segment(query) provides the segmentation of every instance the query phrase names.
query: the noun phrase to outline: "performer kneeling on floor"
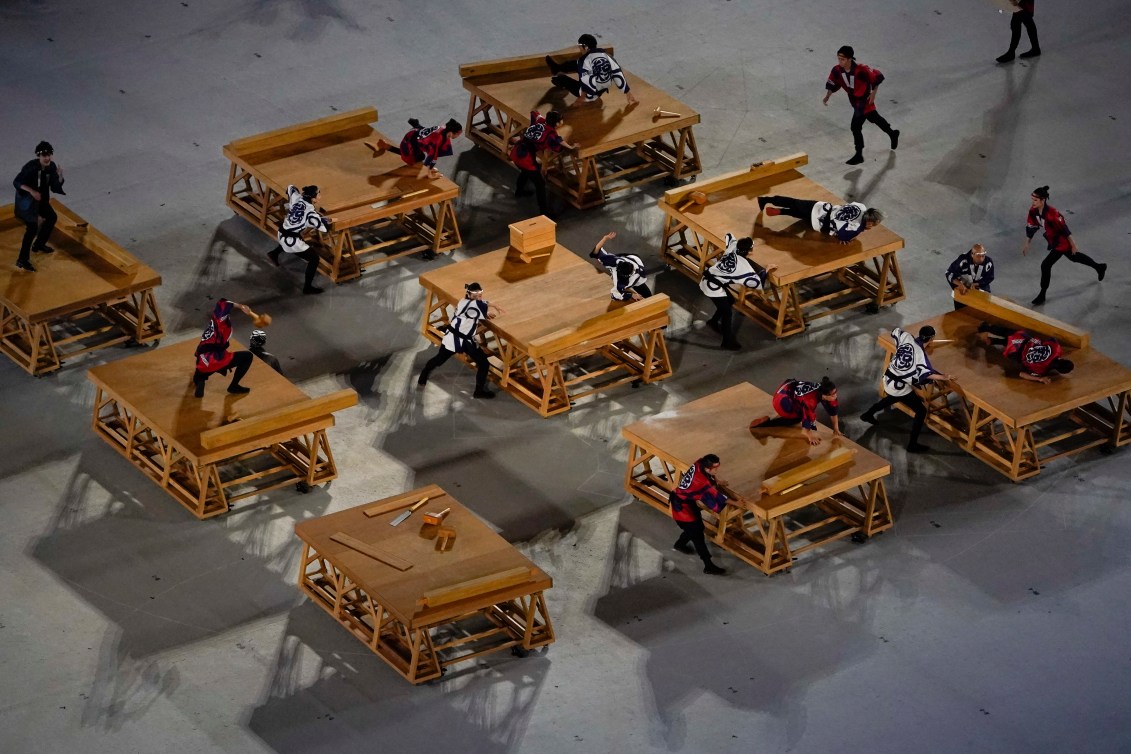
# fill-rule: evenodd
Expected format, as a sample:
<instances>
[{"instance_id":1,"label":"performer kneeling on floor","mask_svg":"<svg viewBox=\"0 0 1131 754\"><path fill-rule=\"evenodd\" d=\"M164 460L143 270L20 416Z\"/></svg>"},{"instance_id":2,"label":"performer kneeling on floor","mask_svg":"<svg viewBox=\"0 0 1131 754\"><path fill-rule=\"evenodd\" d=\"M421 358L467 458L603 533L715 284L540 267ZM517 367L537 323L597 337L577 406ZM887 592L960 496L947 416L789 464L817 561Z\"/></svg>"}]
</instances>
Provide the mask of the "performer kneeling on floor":
<instances>
[{"instance_id":1,"label":"performer kneeling on floor","mask_svg":"<svg viewBox=\"0 0 1131 754\"><path fill-rule=\"evenodd\" d=\"M235 369L234 374L228 388L228 393L243 394L250 392L250 388L240 385L240 381L250 367L254 358L249 351L229 352L228 348L232 330L230 319L231 311L235 308L250 316L253 314L248 306L227 300L222 298L217 302L211 315L210 322L203 332L198 346L195 352L196 368L192 381L195 387L194 397L203 398L205 383L211 375L218 372L226 375L229 369Z\"/></svg>"},{"instance_id":2,"label":"performer kneeling on floor","mask_svg":"<svg viewBox=\"0 0 1131 754\"><path fill-rule=\"evenodd\" d=\"M465 297L456 307L437 354L426 363L418 379L418 385L422 387L426 385L431 372L457 353L463 353L473 360L477 367L475 389L472 397L490 399L496 396L486 385L489 369L488 356L479 346L476 340L477 330L482 319L494 317L504 313L500 307L488 303L483 297L483 288L478 282L465 285Z\"/></svg>"},{"instance_id":3,"label":"performer kneeling on floor","mask_svg":"<svg viewBox=\"0 0 1131 754\"><path fill-rule=\"evenodd\" d=\"M715 313L707 322L708 327L722 334L723 339L721 347L727 350L739 350L742 345L735 339L733 316L734 297L733 288L756 289L764 285L766 275L777 269L776 265L768 265L761 274L755 269L748 256L753 247L753 239L749 237L738 239L728 232L724 237L725 250L705 272L700 284L701 291L710 298L716 309Z\"/></svg>"},{"instance_id":4,"label":"performer kneeling on floor","mask_svg":"<svg viewBox=\"0 0 1131 754\"><path fill-rule=\"evenodd\" d=\"M808 221L812 229L824 235L834 237L842 244L848 244L860 233L877 225L883 221L883 216L880 211L857 202L840 205L812 200L806 200L776 195L758 197L759 207L769 216L783 215Z\"/></svg>"},{"instance_id":5,"label":"performer kneeling on floor","mask_svg":"<svg viewBox=\"0 0 1131 754\"><path fill-rule=\"evenodd\" d=\"M716 477L720 464L720 458L714 454L707 454L695 462L681 477L677 486L669 495L669 503L672 517L682 530L682 534L673 546L675 550L686 554L697 553L704 564L704 574L722 575L726 570L713 563L705 538L705 528L699 502L718 514L725 506L728 497L718 489L719 482Z\"/></svg>"},{"instance_id":6,"label":"performer kneeling on floor","mask_svg":"<svg viewBox=\"0 0 1131 754\"><path fill-rule=\"evenodd\" d=\"M577 40L582 53L575 63L558 64L548 54L545 59L552 73L551 83L556 87L566 89L576 97L583 97L586 102L595 102L608 90L611 83L624 93L629 105L636 105L637 101L619 64L603 49L598 47L596 37L591 34L583 34ZM564 73L575 71L579 78L575 79Z\"/></svg>"},{"instance_id":7,"label":"performer kneeling on floor","mask_svg":"<svg viewBox=\"0 0 1131 754\"><path fill-rule=\"evenodd\" d=\"M1058 341L1054 338L1031 334L1022 329L991 324L983 322L979 327L979 338L985 345L1003 346L1003 356L1017 362L1020 366L1019 376L1024 379L1045 384L1051 383L1052 376L1069 374L1074 368L1073 362L1062 357L1063 351Z\"/></svg>"},{"instance_id":8,"label":"performer kneeling on floor","mask_svg":"<svg viewBox=\"0 0 1131 754\"><path fill-rule=\"evenodd\" d=\"M900 402L913 410L914 416L907 451L914 453L923 453L931 451L929 447L918 442L927 414L927 407L914 389L933 381L954 381L952 376L942 374L933 369L924 349L935 335L935 329L929 325L921 327L917 338L897 327L890 332L897 344L896 352L891 358L883 376L883 389L886 396L861 415L861 419L870 424L876 424L876 412L888 409Z\"/></svg>"},{"instance_id":9,"label":"performer kneeling on floor","mask_svg":"<svg viewBox=\"0 0 1131 754\"><path fill-rule=\"evenodd\" d=\"M426 178L437 179L441 174L436 167L437 159L442 156L449 156L453 153L451 141L462 134L463 126L454 119L450 119L442 126L423 127L419 120L412 118L408 120L411 128L403 137L399 147L392 145L382 139L377 142L379 150L392 152L401 156L402 161L410 167L421 164L417 177L421 179Z\"/></svg>"},{"instance_id":10,"label":"performer kneeling on floor","mask_svg":"<svg viewBox=\"0 0 1131 754\"><path fill-rule=\"evenodd\" d=\"M611 232L603 236L590 253L590 257L597 260L612 276L613 286L611 290L611 299L619 301L639 301L651 296L652 292L648 286L643 262L638 256L629 254L625 255L618 255L610 253L604 248L605 244L616 237L616 232Z\"/></svg>"},{"instance_id":11,"label":"performer kneeling on floor","mask_svg":"<svg viewBox=\"0 0 1131 754\"><path fill-rule=\"evenodd\" d=\"M809 444L814 446L819 445L821 441L816 429L816 409L818 405L823 405L831 420L834 437L842 436L839 426L837 394L837 386L826 376L818 383L789 378L782 383L773 396L773 405L778 417L771 419L768 415L751 420L750 429L760 427L793 426L800 423Z\"/></svg>"},{"instance_id":12,"label":"performer kneeling on floor","mask_svg":"<svg viewBox=\"0 0 1131 754\"><path fill-rule=\"evenodd\" d=\"M308 263L305 272L303 294L321 294L323 290L313 285L313 281L318 269L319 261L318 252L310 247L302 237L303 233L310 229L325 233L329 231L331 220L321 215L314 204L320 193L318 186L314 185L304 186L301 192L292 184L288 189L288 199L287 212L278 229L278 239L279 245L267 254L275 266L280 266L280 254L285 252L303 259Z\"/></svg>"}]
</instances>

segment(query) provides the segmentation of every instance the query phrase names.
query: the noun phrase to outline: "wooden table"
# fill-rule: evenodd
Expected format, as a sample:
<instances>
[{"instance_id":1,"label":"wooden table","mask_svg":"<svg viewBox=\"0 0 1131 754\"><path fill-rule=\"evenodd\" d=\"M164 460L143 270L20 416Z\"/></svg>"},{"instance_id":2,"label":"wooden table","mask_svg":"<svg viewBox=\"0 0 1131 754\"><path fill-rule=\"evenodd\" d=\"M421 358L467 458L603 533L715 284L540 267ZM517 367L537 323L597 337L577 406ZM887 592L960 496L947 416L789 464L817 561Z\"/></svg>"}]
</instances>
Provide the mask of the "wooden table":
<instances>
[{"instance_id":1,"label":"wooden table","mask_svg":"<svg viewBox=\"0 0 1131 754\"><path fill-rule=\"evenodd\" d=\"M713 452L721 458L720 478L730 501L718 515L703 509L705 526L717 545L768 575L790 567L799 554L850 535L859 542L891 527L893 520L883 480L890 472L890 463L845 438L833 440L831 430L819 425L822 444L810 447L800 427L763 427L750 431L748 424L755 417L774 414L772 396L747 383L742 383L624 427L621 433L630 443L625 485L629 493L670 516L668 496L684 472L703 455ZM840 448L854 451L851 462L774 494L762 494L762 484L808 462L822 459Z\"/></svg>"},{"instance_id":2,"label":"wooden table","mask_svg":"<svg viewBox=\"0 0 1131 754\"><path fill-rule=\"evenodd\" d=\"M26 225L14 215L14 205L0 206L0 349L26 371L37 376L59 369L67 358L125 342L140 344L158 340L165 334L153 290L162 283L160 277L56 199L51 200L59 218L50 241L56 251L51 255L33 254L34 273L14 268Z\"/></svg>"},{"instance_id":3,"label":"wooden table","mask_svg":"<svg viewBox=\"0 0 1131 754\"><path fill-rule=\"evenodd\" d=\"M247 395L232 395L225 391L230 378L215 374L209 381L203 398L194 398L192 382L196 338L91 369L87 376L96 386L92 430L201 520L225 513L234 501L288 485L298 485L303 491L337 477L337 470L325 431L334 424L333 411L356 404L356 394L351 389L312 399L258 358L241 383L252 389ZM232 340L232 351L241 347Z\"/></svg>"},{"instance_id":4,"label":"wooden table","mask_svg":"<svg viewBox=\"0 0 1131 754\"><path fill-rule=\"evenodd\" d=\"M614 87L596 103L587 103L551 85L544 53L468 64L459 67L464 86L471 94L465 133L477 144L509 163L509 141L529 126L531 110L559 110L566 121L560 132L580 148L558 154L543 152L544 170L548 183L575 207L586 208L603 204L611 194L663 177L678 180L701 173L701 162L691 127L700 122L700 115L688 105L626 71L637 105L629 108L623 94ZM577 46L551 53L560 63L578 59ZM655 108L678 113L680 117L654 117Z\"/></svg>"},{"instance_id":5,"label":"wooden table","mask_svg":"<svg viewBox=\"0 0 1131 754\"><path fill-rule=\"evenodd\" d=\"M1016 482L1037 475L1047 462L1098 446L1117 447L1131 442L1131 370L1091 348L1087 333L998 297L976 291L956 298L968 306L902 328L914 334L924 325L935 327L937 340L952 340L929 348L929 357L936 370L957 377L957 393L949 383L933 383L921 392L930 410L925 425ZM1004 357L999 349L980 345L976 339L977 329L982 320L1057 338L1076 368L1069 376L1055 378L1047 385L1020 379L1016 363ZM885 351L885 366L895 346L887 332L878 338Z\"/></svg>"},{"instance_id":6,"label":"wooden table","mask_svg":"<svg viewBox=\"0 0 1131 754\"><path fill-rule=\"evenodd\" d=\"M526 263L511 246L424 273L418 280L428 293L421 329L430 342L439 343L456 305L464 296L464 284L474 281L483 284L487 300L502 307L507 313L480 325L491 364L491 375L503 389L545 417L568 411L579 398L626 382L651 383L669 377L673 371L662 329L668 325L669 298L662 294L629 304L610 300L610 277L561 245L554 245L553 252Z\"/></svg>"},{"instance_id":7,"label":"wooden table","mask_svg":"<svg viewBox=\"0 0 1131 754\"><path fill-rule=\"evenodd\" d=\"M334 221L328 234L316 234L309 242L321 255L319 271L337 283L358 277L364 269L418 251L442 252L462 244L453 202L459 195L458 186L447 178L417 179L419 168L406 166L398 155L388 152L378 157L364 143L383 139L397 145L401 137L389 138L369 125L378 120L376 108L364 108L230 142L223 150L230 163L226 204L273 238L286 211L288 185L318 185L322 191L318 204Z\"/></svg>"},{"instance_id":8,"label":"wooden table","mask_svg":"<svg viewBox=\"0 0 1131 754\"><path fill-rule=\"evenodd\" d=\"M767 288L740 292L734 307L781 338L802 332L811 321L863 305L874 311L902 300L905 292L895 251L904 248L904 240L882 225L861 233L848 246L812 230L809 221L782 216L770 217L759 215L758 197L775 194L841 204L845 201L802 175L797 168L808 163L806 154L796 154L665 193L658 204L666 216L660 257L696 282L724 249L725 233L756 239L751 259L760 265L778 265ZM709 201L704 205L694 204L689 197L693 191L706 193Z\"/></svg>"},{"instance_id":9,"label":"wooden table","mask_svg":"<svg viewBox=\"0 0 1131 754\"><path fill-rule=\"evenodd\" d=\"M454 663L509 648L518 655L556 640L543 593L553 585L551 578L440 487L434 485L296 524L295 530L303 545L298 582L302 591L407 680L417 684L438 678ZM442 525L456 531L455 545L445 553L437 550L435 527L422 526L423 512L451 509ZM362 553L339 540L342 535L372 547L397 567ZM390 522L424 496L430 497L425 506L395 528ZM386 512L368 517L376 509Z\"/></svg>"}]
</instances>

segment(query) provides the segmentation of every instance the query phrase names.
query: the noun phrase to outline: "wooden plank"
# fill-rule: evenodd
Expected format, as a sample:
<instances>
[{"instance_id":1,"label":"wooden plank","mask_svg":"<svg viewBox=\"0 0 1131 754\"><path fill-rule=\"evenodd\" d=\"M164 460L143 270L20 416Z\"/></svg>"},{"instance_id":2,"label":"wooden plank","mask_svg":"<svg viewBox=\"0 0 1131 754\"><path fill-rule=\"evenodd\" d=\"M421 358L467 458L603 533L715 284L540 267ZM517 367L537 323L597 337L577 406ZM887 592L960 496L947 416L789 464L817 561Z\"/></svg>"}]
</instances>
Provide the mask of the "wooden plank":
<instances>
[{"instance_id":1,"label":"wooden plank","mask_svg":"<svg viewBox=\"0 0 1131 754\"><path fill-rule=\"evenodd\" d=\"M345 389L330 394L260 414L252 418L204 431L200 435L200 443L204 449L213 449L245 441L290 426L321 417L331 415L335 411L351 407L357 404L357 393L350 389Z\"/></svg>"},{"instance_id":2,"label":"wooden plank","mask_svg":"<svg viewBox=\"0 0 1131 754\"><path fill-rule=\"evenodd\" d=\"M133 274L139 269L139 262L127 252L87 223L72 215L59 212L57 228L64 233L77 241L84 249L124 274Z\"/></svg>"},{"instance_id":3,"label":"wooden plank","mask_svg":"<svg viewBox=\"0 0 1131 754\"><path fill-rule=\"evenodd\" d=\"M449 586L425 591L417 603L419 609L440 606L484 594L519 585L531 579L531 568L523 566L465 581Z\"/></svg>"},{"instance_id":4,"label":"wooden plank","mask_svg":"<svg viewBox=\"0 0 1131 754\"><path fill-rule=\"evenodd\" d=\"M329 538L334 541L403 572L413 567L412 563L400 557L369 544L361 541L350 535L343 532L337 532Z\"/></svg>"},{"instance_id":5,"label":"wooden plank","mask_svg":"<svg viewBox=\"0 0 1131 754\"><path fill-rule=\"evenodd\" d=\"M483 61L461 65L459 71L461 78L465 79L541 68L546 71L546 78L549 79L551 75L545 61L547 54L559 63L573 61L580 57L580 50L578 45L573 45L548 53L522 55L508 58ZM615 49L611 46L604 46L604 50L613 56Z\"/></svg>"},{"instance_id":6,"label":"wooden plank","mask_svg":"<svg viewBox=\"0 0 1131 754\"><path fill-rule=\"evenodd\" d=\"M842 447L834 450L823 457L812 459L794 468L765 480L761 487L762 495L775 495L799 486L831 470L854 462L855 451L851 448Z\"/></svg>"},{"instance_id":7,"label":"wooden plank","mask_svg":"<svg viewBox=\"0 0 1131 754\"><path fill-rule=\"evenodd\" d=\"M363 511L364 515L371 518L408 507L417 501L407 499L388 502L367 508Z\"/></svg>"},{"instance_id":8,"label":"wooden plank","mask_svg":"<svg viewBox=\"0 0 1131 754\"><path fill-rule=\"evenodd\" d=\"M373 123L378 120L378 113L374 106L336 114L319 119L285 127L276 130L234 140L224 147L224 153L240 157L250 154L287 145Z\"/></svg>"},{"instance_id":9,"label":"wooden plank","mask_svg":"<svg viewBox=\"0 0 1131 754\"><path fill-rule=\"evenodd\" d=\"M770 176L792 170L808 164L807 153L797 153L780 158L754 163L747 169L730 172L705 181L666 191L660 203L678 207L687 196L696 191L709 194L713 191L721 191L763 179Z\"/></svg>"},{"instance_id":10,"label":"wooden plank","mask_svg":"<svg viewBox=\"0 0 1131 754\"><path fill-rule=\"evenodd\" d=\"M623 328L632 323L643 322L650 318L666 314L670 305L670 298L665 294L658 294L648 298L620 307L587 321L576 327L563 328L531 341L527 350L532 357L543 357L600 338Z\"/></svg>"},{"instance_id":11,"label":"wooden plank","mask_svg":"<svg viewBox=\"0 0 1131 754\"><path fill-rule=\"evenodd\" d=\"M1000 318L1010 325L1038 334L1055 337L1061 344L1077 348L1086 348L1089 344L1089 334L1085 331L1000 297L978 290L969 290L966 294L954 293L954 300L989 316Z\"/></svg>"}]
</instances>

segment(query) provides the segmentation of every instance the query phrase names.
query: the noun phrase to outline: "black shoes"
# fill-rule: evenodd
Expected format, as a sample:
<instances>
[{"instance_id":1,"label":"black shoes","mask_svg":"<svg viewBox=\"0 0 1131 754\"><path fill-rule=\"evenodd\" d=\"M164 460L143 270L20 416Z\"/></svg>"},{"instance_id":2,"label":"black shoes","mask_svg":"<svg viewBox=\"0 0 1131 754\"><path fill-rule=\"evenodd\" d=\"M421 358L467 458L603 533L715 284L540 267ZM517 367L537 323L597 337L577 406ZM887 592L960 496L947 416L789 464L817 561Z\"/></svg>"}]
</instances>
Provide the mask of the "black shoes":
<instances>
[{"instance_id":1,"label":"black shoes","mask_svg":"<svg viewBox=\"0 0 1131 754\"><path fill-rule=\"evenodd\" d=\"M769 197L761 197L761 196L757 199L760 210L764 210L767 205L769 201Z\"/></svg>"},{"instance_id":2,"label":"black shoes","mask_svg":"<svg viewBox=\"0 0 1131 754\"><path fill-rule=\"evenodd\" d=\"M426 261L430 261L436 259L438 255L433 251L429 249L422 252L422 259Z\"/></svg>"},{"instance_id":3,"label":"black shoes","mask_svg":"<svg viewBox=\"0 0 1131 754\"><path fill-rule=\"evenodd\" d=\"M865 161L861 152L857 152L853 157L847 160L845 164L852 165L856 165L861 164Z\"/></svg>"},{"instance_id":4,"label":"black shoes","mask_svg":"<svg viewBox=\"0 0 1131 754\"><path fill-rule=\"evenodd\" d=\"M731 341L729 342L723 342L721 346L722 350L734 351L738 351L742 350L741 344L736 341Z\"/></svg>"},{"instance_id":5,"label":"black shoes","mask_svg":"<svg viewBox=\"0 0 1131 754\"><path fill-rule=\"evenodd\" d=\"M704 573L710 575L723 575L727 572L725 569L712 563L708 563L704 569Z\"/></svg>"},{"instance_id":6,"label":"black shoes","mask_svg":"<svg viewBox=\"0 0 1131 754\"><path fill-rule=\"evenodd\" d=\"M276 249L267 253L267 255L276 267L280 266L280 249Z\"/></svg>"},{"instance_id":7,"label":"black shoes","mask_svg":"<svg viewBox=\"0 0 1131 754\"><path fill-rule=\"evenodd\" d=\"M1006 63L1014 61L1015 55L1013 51L1009 51L995 59L997 63Z\"/></svg>"},{"instance_id":8,"label":"black shoes","mask_svg":"<svg viewBox=\"0 0 1131 754\"><path fill-rule=\"evenodd\" d=\"M250 393L251 389L245 386L240 385L236 384L232 384L227 388L227 392L231 394L245 394Z\"/></svg>"},{"instance_id":9,"label":"black shoes","mask_svg":"<svg viewBox=\"0 0 1131 754\"><path fill-rule=\"evenodd\" d=\"M1103 282L1108 266L1105 262L1099 265L1097 270L1098 274L1098 280Z\"/></svg>"},{"instance_id":10,"label":"black shoes","mask_svg":"<svg viewBox=\"0 0 1131 754\"><path fill-rule=\"evenodd\" d=\"M682 543L678 541L672 547L673 550L681 553L690 555L694 553L694 547L689 543Z\"/></svg>"},{"instance_id":11,"label":"black shoes","mask_svg":"<svg viewBox=\"0 0 1131 754\"><path fill-rule=\"evenodd\" d=\"M1032 305L1041 305L1045 303L1046 299L1045 295L1045 291L1042 290L1031 302Z\"/></svg>"},{"instance_id":12,"label":"black shoes","mask_svg":"<svg viewBox=\"0 0 1131 754\"><path fill-rule=\"evenodd\" d=\"M33 247L32 251L46 254L54 253L55 249L45 245Z\"/></svg>"},{"instance_id":13,"label":"black shoes","mask_svg":"<svg viewBox=\"0 0 1131 754\"><path fill-rule=\"evenodd\" d=\"M706 321L706 326L716 332L721 332L721 326L718 320L710 319Z\"/></svg>"},{"instance_id":14,"label":"black shoes","mask_svg":"<svg viewBox=\"0 0 1131 754\"><path fill-rule=\"evenodd\" d=\"M496 393L484 387L485 388L478 388L473 392L473 397L479 399L493 399L496 395Z\"/></svg>"},{"instance_id":15,"label":"black shoes","mask_svg":"<svg viewBox=\"0 0 1131 754\"><path fill-rule=\"evenodd\" d=\"M1034 48L1018 55L1022 59L1028 59L1038 57L1041 55L1041 50L1038 48Z\"/></svg>"},{"instance_id":16,"label":"black shoes","mask_svg":"<svg viewBox=\"0 0 1131 754\"><path fill-rule=\"evenodd\" d=\"M305 285L302 292L305 295L312 295L320 294L324 292L321 288L311 285Z\"/></svg>"},{"instance_id":17,"label":"black shoes","mask_svg":"<svg viewBox=\"0 0 1131 754\"><path fill-rule=\"evenodd\" d=\"M869 424L876 425L877 421L876 417L870 412L866 412L860 416L861 421Z\"/></svg>"},{"instance_id":18,"label":"black shoes","mask_svg":"<svg viewBox=\"0 0 1131 754\"><path fill-rule=\"evenodd\" d=\"M17 260L16 267L19 269L32 272L36 272L36 268L28 261Z\"/></svg>"},{"instance_id":19,"label":"black shoes","mask_svg":"<svg viewBox=\"0 0 1131 754\"><path fill-rule=\"evenodd\" d=\"M924 454L930 452L930 447L916 442L908 445L906 449L909 453Z\"/></svg>"},{"instance_id":20,"label":"black shoes","mask_svg":"<svg viewBox=\"0 0 1131 754\"><path fill-rule=\"evenodd\" d=\"M895 130L890 134L891 146L891 150L897 150L899 141L900 134L900 130Z\"/></svg>"}]
</instances>

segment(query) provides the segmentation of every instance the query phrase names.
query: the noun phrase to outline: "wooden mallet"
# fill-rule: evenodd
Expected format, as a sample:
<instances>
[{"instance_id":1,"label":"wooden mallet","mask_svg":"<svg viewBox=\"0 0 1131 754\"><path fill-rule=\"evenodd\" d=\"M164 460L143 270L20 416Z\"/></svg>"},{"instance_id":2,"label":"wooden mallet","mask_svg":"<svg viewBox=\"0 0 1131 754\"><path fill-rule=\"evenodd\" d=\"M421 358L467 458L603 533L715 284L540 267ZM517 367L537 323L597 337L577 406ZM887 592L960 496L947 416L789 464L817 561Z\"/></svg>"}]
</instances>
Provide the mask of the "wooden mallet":
<instances>
[{"instance_id":1,"label":"wooden mallet","mask_svg":"<svg viewBox=\"0 0 1131 754\"><path fill-rule=\"evenodd\" d=\"M676 117L674 118L682 117L682 114L677 112L663 110L661 107L657 106L653 111L653 119L656 119L670 117Z\"/></svg>"},{"instance_id":2,"label":"wooden mallet","mask_svg":"<svg viewBox=\"0 0 1131 754\"><path fill-rule=\"evenodd\" d=\"M257 328L269 326L272 321L272 317L268 314L259 314L249 309L248 314L252 317L253 323Z\"/></svg>"},{"instance_id":3,"label":"wooden mallet","mask_svg":"<svg viewBox=\"0 0 1131 754\"><path fill-rule=\"evenodd\" d=\"M688 196L676 209L677 211L682 212L693 204L700 205L705 205L708 200L706 193L699 191L693 191Z\"/></svg>"}]
</instances>

